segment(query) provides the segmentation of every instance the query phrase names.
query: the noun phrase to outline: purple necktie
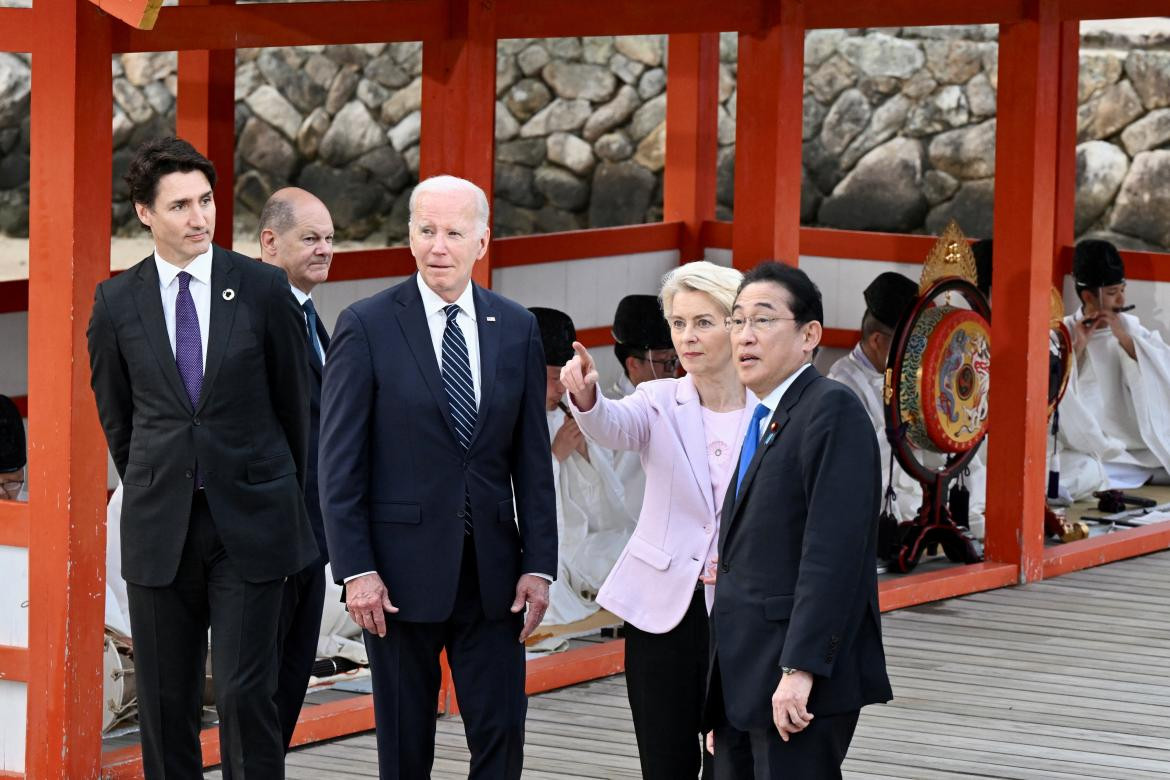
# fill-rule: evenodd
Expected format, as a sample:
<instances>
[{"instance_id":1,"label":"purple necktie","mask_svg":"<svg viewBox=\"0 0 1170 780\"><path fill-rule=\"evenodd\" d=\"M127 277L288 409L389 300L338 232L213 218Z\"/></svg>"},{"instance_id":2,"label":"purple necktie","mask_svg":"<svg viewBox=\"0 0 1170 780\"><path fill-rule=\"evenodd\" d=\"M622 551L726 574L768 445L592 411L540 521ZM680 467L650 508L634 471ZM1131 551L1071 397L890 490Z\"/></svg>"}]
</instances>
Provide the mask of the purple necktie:
<instances>
[{"instance_id":1,"label":"purple necktie","mask_svg":"<svg viewBox=\"0 0 1170 780\"><path fill-rule=\"evenodd\" d=\"M202 385L203 371L201 337L197 312L189 288L191 274L181 271L178 275L179 287L175 310L175 352L178 369L193 410L197 407ZM203 488L203 478L197 463L193 475L195 489Z\"/></svg>"},{"instance_id":2,"label":"purple necktie","mask_svg":"<svg viewBox=\"0 0 1170 780\"><path fill-rule=\"evenodd\" d=\"M178 369L192 406L193 411L200 397L203 375L202 349L198 315L189 288L191 275L185 271L178 274L179 287L175 310L175 353Z\"/></svg>"}]
</instances>

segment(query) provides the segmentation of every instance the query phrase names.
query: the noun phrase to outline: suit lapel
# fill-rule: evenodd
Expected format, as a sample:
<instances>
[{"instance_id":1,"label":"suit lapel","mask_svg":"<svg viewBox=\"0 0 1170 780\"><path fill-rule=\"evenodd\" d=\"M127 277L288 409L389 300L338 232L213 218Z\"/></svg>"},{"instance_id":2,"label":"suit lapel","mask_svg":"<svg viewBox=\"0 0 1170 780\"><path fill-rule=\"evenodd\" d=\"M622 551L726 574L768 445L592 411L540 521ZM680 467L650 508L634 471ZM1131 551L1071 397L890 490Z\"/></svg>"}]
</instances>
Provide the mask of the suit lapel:
<instances>
[{"instance_id":1,"label":"suit lapel","mask_svg":"<svg viewBox=\"0 0 1170 780\"><path fill-rule=\"evenodd\" d=\"M166 380L182 405L190 409L190 403L181 379L173 350L171 346L162 305L157 268L153 254L141 263L136 278L134 296L146 338Z\"/></svg>"},{"instance_id":2,"label":"suit lapel","mask_svg":"<svg viewBox=\"0 0 1170 780\"><path fill-rule=\"evenodd\" d=\"M198 413L206 403L209 397L229 343L238 303L235 295L230 296L232 300L224 300L224 290L231 289L238 295L239 271L229 253L216 246L213 253L212 263L209 334L206 350L206 365L199 402L195 411Z\"/></svg>"},{"instance_id":3,"label":"suit lapel","mask_svg":"<svg viewBox=\"0 0 1170 780\"><path fill-rule=\"evenodd\" d=\"M488 415L484 412L489 408L495 381L500 335L496 311L479 286L473 283L473 296L476 312L476 323L479 345L480 369L480 397L476 419L476 424L469 447L473 447Z\"/></svg>"},{"instance_id":4,"label":"suit lapel","mask_svg":"<svg viewBox=\"0 0 1170 780\"><path fill-rule=\"evenodd\" d=\"M399 308L396 315L408 346L417 364L425 382L436 402L453 438L456 434L448 400L441 376L416 279L412 276L409 281L401 285L397 300Z\"/></svg>"},{"instance_id":5,"label":"suit lapel","mask_svg":"<svg viewBox=\"0 0 1170 780\"><path fill-rule=\"evenodd\" d=\"M731 515L727 520L729 526L737 516L762 460L766 452L779 441L783 431L790 419L790 411L797 403L804 390L819 374L814 366L809 365L783 394L748 467L741 485L737 488Z\"/></svg>"},{"instance_id":6,"label":"suit lapel","mask_svg":"<svg viewBox=\"0 0 1170 780\"><path fill-rule=\"evenodd\" d=\"M679 381L676 388L676 401L679 405L678 413L674 418L689 465L708 505L713 512L717 509L714 502L701 403L693 384L693 379L688 375Z\"/></svg>"}]
</instances>

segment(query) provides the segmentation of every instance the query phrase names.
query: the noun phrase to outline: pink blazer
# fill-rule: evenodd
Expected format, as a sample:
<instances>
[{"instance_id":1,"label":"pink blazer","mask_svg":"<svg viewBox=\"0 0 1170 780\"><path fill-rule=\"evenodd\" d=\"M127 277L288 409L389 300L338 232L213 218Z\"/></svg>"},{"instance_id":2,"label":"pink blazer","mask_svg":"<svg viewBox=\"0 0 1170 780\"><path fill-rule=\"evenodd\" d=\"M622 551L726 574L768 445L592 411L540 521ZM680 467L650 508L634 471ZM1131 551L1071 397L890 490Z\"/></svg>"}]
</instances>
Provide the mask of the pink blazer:
<instances>
[{"instance_id":1,"label":"pink blazer","mask_svg":"<svg viewBox=\"0 0 1170 780\"><path fill-rule=\"evenodd\" d=\"M713 496L700 401L690 376L679 379L665 379L641 383L630 397L616 401L599 396L596 405L587 413L573 407L574 417L586 435L608 448L639 451L646 476L645 495L637 526L598 594L596 602L635 626L650 633L665 633L678 625L691 601L712 539L718 536L716 521L724 496ZM745 407L738 426L737 443L742 440L754 406L745 389Z\"/></svg>"}]
</instances>

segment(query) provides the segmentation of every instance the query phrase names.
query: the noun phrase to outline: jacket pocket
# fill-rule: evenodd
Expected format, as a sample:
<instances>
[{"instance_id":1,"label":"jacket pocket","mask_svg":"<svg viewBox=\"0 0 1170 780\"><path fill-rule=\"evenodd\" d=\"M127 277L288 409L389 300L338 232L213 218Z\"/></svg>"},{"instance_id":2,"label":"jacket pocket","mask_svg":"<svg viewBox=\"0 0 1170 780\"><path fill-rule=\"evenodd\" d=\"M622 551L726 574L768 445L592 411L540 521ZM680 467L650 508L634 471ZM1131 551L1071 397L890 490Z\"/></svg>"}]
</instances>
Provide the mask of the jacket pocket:
<instances>
[{"instance_id":1,"label":"jacket pocket","mask_svg":"<svg viewBox=\"0 0 1170 780\"><path fill-rule=\"evenodd\" d=\"M122 480L124 484L142 487L148 487L152 484L153 478L153 467L149 465L140 463L128 462Z\"/></svg>"},{"instance_id":2,"label":"jacket pocket","mask_svg":"<svg viewBox=\"0 0 1170 780\"><path fill-rule=\"evenodd\" d=\"M371 517L372 521L378 523L417 524L421 523L421 506L414 502L374 502Z\"/></svg>"},{"instance_id":3,"label":"jacket pocket","mask_svg":"<svg viewBox=\"0 0 1170 780\"><path fill-rule=\"evenodd\" d=\"M672 556L664 550L647 542L635 535L630 537L629 546L629 553L658 571L665 571L671 563Z\"/></svg>"},{"instance_id":4,"label":"jacket pocket","mask_svg":"<svg viewBox=\"0 0 1170 780\"><path fill-rule=\"evenodd\" d=\"M275 480L288 475L295 474L296 466L290 453L282 454L249 462L246 467L247 479L250 484L257 484Z\"/></svg>"},{"instance_id":5,"label":"jacket pocket","mask_svg":"<svg viewBox=\"0 0 1170 780\"><path fill-rule=\"evenodd\" d=\"M794 595L779 595L764 598L764 615L767 620L778 621L786 620L790 617L794 602Z\"/></svg>"}]
</instances>

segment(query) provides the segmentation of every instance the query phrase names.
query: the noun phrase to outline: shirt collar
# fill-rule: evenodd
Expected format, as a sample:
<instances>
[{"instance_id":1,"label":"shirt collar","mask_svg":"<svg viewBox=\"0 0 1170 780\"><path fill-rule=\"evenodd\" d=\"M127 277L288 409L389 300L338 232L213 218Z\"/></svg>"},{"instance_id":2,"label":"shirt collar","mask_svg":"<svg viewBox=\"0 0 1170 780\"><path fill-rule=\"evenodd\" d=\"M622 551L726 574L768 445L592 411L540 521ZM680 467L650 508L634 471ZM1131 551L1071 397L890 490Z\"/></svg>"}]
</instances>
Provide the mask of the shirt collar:
<instances>
[{"instance_id":1,"label":"shirt collar","mask_svg":"<svg viewBox=\"0 0 1170 780\"><path fill-rule=\"evenodd\" d=\"M416 280L420 293L425 313L429 317L443 310L449 304L436 293L428 287L422 279L421 274L415 273ZM475 321L475 312L473 289L474 285L469 281L464 291L454 302L465 313Z\"/></svg>"},{"instance_id":2,"label":"shirt collar","mask_svg":"<svg viewBox=\"0 0 1170 780\"><path fill-rule=\"evenodd\" d=\"M290 288L299 305L303 307L306 301L311 300L311 293L306 293L290 283Z\"/></svg>"},{"instance_id":3,"label":"shirt collar","mask_svg":"<svg viewBox=\"0 0 1170 780\"><path fill-rule=\"evenodd\" d=\"M860 342L853 348L852 355L855 361L859 363L862 367L876 373L881 373L873 365L864 351Z\"/></svg>"},{"instance_id":4,"label":"shirt collar","mask_svg":"<svg viewBox=\"0 0 1170 780\"><path fill-rule=\"evenodd\" d=\"M784 394L800 374L809 367L812 363L805 363L787 378L776 388L766 396L758 399L760 403L764 404L773 414Z\"/></svg>"},{"instance_id":5,"label":"shirt collar","mask_svg":"<svg viewBox=\"0 0 1170 780\"><path fill-rule=\"evenodd\" d=\"M180 268L161 258L156 249L154 253L154 259L159 277L161 287L165 288L170 286L180 272L185 271L194 279L210 286L211 279L213 247L209 247L207 251L197 256L184 268Z\"/></svg>"}]
</instances>

